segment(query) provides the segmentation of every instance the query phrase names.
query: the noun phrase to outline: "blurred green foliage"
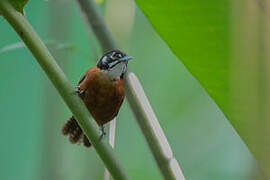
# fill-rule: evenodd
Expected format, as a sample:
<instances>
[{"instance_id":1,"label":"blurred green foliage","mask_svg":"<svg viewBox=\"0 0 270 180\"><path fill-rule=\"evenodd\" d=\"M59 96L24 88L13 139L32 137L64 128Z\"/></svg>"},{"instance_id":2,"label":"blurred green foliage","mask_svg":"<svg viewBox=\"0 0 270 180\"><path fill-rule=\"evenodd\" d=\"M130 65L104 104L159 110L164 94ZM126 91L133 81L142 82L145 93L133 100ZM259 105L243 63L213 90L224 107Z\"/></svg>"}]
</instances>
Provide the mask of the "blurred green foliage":
<instances>
[{"instance_id":1,"label":"blurred green foliage","mask_svg":"<svg viewBox=\"0 0 270 180\"><path fill-rule=\"evenodd\" d=\"M129 36L122 37L116 28L111 27L123 50L135 58L129 65L130 69L137 74L153 107L184 173L186 179L202 180L219 179L245 180L252 175L251 171L257 171L254 161L247 149L217 106L205 91L171 52L167 46L154 31L141 12L136 8L134 20ZM0 159L1 179L19 179L23 180L38 179L102 179L104 170L102 163L97 157L94 150L70 144L66 138L61 135L60 131L62 123L69 117L70 113L36 62L27 49L20 49L0 54L0 109L2 125L0 127L1 146L0 151ZM100 56L95 38L87 33L75 2L70 0L66 1L57 0L48 2L42 1L30 1L25 9L27 18L43 39L54 39L60 43L69 42L82 52L86 52L92 58L88 59L66 51L51 49L58 62L75 86L78 80L84 71L94 64L95 53L94 48ZM119 113L116 136L116 151L132 179L162 179L151 154L135 120L125 101ZM1 37L0 48L12 43L20 41L7 22L1 19L0 24ZM121 24L122 19L115 19L115 23L124 28L126 24ZM116 0L115 3L121 3L121 0Z\"/></svg>"}]
</instances>

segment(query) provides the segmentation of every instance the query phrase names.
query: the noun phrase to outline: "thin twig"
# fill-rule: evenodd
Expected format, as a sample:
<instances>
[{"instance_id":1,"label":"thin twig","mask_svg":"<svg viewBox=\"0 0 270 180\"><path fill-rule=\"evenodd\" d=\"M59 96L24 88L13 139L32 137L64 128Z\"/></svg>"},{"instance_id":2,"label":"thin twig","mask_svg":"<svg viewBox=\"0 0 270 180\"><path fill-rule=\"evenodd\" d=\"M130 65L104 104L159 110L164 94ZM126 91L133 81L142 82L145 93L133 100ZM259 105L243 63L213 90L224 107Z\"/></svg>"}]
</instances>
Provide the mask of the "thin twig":
<instances>
[{"instance_id":1,"label":"thin twig","mask_svg":"<svg viewBox=\"0 0 270 180\"><path fill-rule=\"evenodd\" d=\"M60 94L62 98L68 106L72 113L75 116L84 132L90 140L99 156L101 158L115 180L116 179L120 179L124 180L129 179L124 169L115 155L112 149L109 144L104 141L99 141L99 128L95 121L90 118L90 114L82 101L76 93L74 93L74 88L68 80L64 73L58 65L55 60L37 34L22 14L18 12L11 6L7 0L0 0L0 11L4 17L9 23L21 38L36 59L51 81Z\"/></svg>"},{"instance_id":2,"label":"thin twig","mask_svg":"<svg viewBox=\"0 0 270 180\"><path fill-rule=\"evenodd\" d=\"M172 151L168 142L158 121L144 92L142 87L135 74L131 73L127 73L125 80L125 84L127 92L127 97L129 104L144 135L146 139L154 157L165 179L179 179L184 180L183 174L177 161L174 157ZM117 47L112 35L106 26L103 18L96 4L91 0L77 0L80 7L82 13L85 17L89 26L95 34L104 52L113 49Z\"/></svg>"}]
</instances>

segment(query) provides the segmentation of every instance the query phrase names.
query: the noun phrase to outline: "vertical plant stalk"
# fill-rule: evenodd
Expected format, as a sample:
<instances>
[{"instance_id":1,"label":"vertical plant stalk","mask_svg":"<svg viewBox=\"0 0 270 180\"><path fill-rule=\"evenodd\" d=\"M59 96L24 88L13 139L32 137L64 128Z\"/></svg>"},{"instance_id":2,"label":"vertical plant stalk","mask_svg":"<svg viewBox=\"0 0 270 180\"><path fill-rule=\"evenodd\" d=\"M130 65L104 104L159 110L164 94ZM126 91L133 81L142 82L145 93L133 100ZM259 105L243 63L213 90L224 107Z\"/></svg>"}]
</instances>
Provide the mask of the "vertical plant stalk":
<instances>
[{"instance_id":1,"label":"vertical plant stalk","mask_svg":"<svg viewBox=\"0 0 270 180\"><path fill-rule=\"evenodd\" d=\"M78 95L74 92L74 88L68 80L65 75L56 62L53 57L48 50L37 34L33 29L29 23L22 14L18 12L11 6L7 0L0 0L0 10L3 16L9 23L21 38L31 52L54 85L69 108L78 121L85 134L87 135L99 156L103 161L106 167L107 167L114 179L120 179L124 180L129 179L124 169L115 155L110 145L104 141L99 141L99 128L95 121L90 118L91 115Z\"/></svg>"},{"instance_id":2,"label":"vertical plant stalk","mask_svg":"<svg viewBox=\"0 0 270 180\"><path fill-rule=\"evenodd\" d=\"M125 88L128 101L131 108L142 131L146 139L148 144L162 174L165 179L179 179L183 180L185 179L178 163L176 159L174 158L173 153L160 125L155 115L140 83L134 73L127 72L125 79ZM89 26L93 31L97 38L104 52L114 49L117 47L112 35L106 26L103 18L96 4L91 0L77 0L80 7L82 13L85 17L86 21Z\"/></svg>"},{"instance_id":3,"label":"vertical plant stalk","mask_svg":"<svg viewBox=\"0 0 270 180\"><path fill-rule=\"evenodd\" d=\"M128 99L132 102L130 105L142 131L147 140L149 146L165 179L172 179L183 180L185 179L178 163L174 156L166 137L160 125L150 104L137 77L132 72L128 74L127 79L128 85L126 86L127 94Z\"/></svg>"},{"instance_id":4,"label":"vertical plant stalk","mask_svg":"<svg viewBox=\"0 0 270 180\"><path fill-rule=\"evenodd\" d=\"M110 126L109 133L109 143L113 149L115 144L115 140L116 124L116 118L114 118L111 122L110 120L110 124L109 128ZM110 179L110 175L108 170L109 169L105 168L104 176L104 180L108 180Z\"/></svg>"}]
</instances>

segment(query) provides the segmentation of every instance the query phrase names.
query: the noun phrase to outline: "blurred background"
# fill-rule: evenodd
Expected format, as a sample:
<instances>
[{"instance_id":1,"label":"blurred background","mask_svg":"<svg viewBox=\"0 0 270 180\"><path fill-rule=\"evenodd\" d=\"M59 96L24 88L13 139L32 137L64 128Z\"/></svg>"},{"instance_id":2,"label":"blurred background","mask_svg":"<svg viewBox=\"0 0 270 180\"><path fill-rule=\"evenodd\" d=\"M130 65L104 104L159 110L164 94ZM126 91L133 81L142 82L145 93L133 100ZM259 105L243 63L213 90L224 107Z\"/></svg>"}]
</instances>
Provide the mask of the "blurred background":
<instances>
[{"instance_id":1,"label":"blurred background","mask_svg":"<svg viewBox=\"0 0 270 180\"><path fill-rule=\"evenodd\" d=\"M129 63L129 68L136 73L141 82L172 148L176 158L179 162L186 179L197 180L221 179L242 180L257 176L258 170L256 163L247 148L223 114L201 86L191 75L180 61L175 57L167 46L155 32L142 13L131 0L98 0L97 2L102 8L106 21L117 40L122 50L134 57L134 61ZM87 149L80 145L72 145L60 132L62 124L72 115L35 60L26 48L20 48L20 40L17 35L3 18L0 18L0 48L8 49L11 45L15 45L19 48L10 48L13 50L0 51L0 112L1 116L0 137L0 179L10 180L17 179L25 180L44 179L63 179L67 180L80 179L103 179L104 167L93 148ZM45 42L70 80L75 86L81 75L91 66L95 65L96 61L101 55L101 51L95 38L85 25L76 2L71 0L43 0L41 1L29 1L25 9L27 19ZM119 113L117 121L116 142L115 151L120 160L124 165L132 179L163 179L148 148L144 138L126 102L125 101ZM119 8L123 11L114 11Z\"/></svg>"}]
</instances>

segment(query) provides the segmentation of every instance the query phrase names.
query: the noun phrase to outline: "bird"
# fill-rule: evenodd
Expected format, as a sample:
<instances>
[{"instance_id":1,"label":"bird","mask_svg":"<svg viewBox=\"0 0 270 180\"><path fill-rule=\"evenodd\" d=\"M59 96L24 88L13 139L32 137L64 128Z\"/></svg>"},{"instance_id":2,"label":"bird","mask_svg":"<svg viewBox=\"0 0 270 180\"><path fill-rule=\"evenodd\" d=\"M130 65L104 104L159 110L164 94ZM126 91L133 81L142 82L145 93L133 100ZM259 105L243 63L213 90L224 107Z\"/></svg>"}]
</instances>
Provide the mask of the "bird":
<instances>
[{"instance_id":1,"label":"bird","mask_svg":"<svg viewBox=\"0 0 270 180\"><path fill-rule=\"evenodd\" d=\"M96 66L90 67L83 75L80 79L75 89L75 91L83 101L92 116L99 126L101 131L101 138L106 135L104 128L104 125L116 117L123 102L125 94L124 91L124 76L127 71L128 62L132 59L132 57L117 49L105 53L99 60ZM62 127L62 134L65 136L69 136L69 141L73 144L78 143L78 144L82 143L86 147L91 147L91 143L80 127L75 117L71 116L65 123Z\"/></svg>"}]
</instances>

